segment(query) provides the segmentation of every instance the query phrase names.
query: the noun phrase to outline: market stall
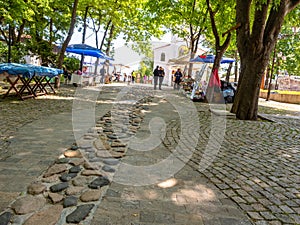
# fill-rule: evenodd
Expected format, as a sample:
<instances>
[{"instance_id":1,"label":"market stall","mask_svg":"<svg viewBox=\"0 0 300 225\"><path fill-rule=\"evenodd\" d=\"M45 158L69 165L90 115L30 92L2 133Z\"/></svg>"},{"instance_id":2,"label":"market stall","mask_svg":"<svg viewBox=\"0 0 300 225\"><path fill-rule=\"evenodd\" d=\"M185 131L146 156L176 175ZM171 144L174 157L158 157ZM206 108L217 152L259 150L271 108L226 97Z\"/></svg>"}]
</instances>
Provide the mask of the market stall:
<instances>
[{"instance_id":1,"label":"market stall","mask_svg":"<svg viewBox=\"0 0 300 225\"><path fill-rule=\"evenodd\" d=\"M217 88L217 92L221 93L224 98L225 102L227 97L231 97L233 96L229 96L229 93L227 89L223 90L220 79L218 75L218 70L212 71L211 70L209 66L206 65L211 64L213 64L215 59L215 55L200 55L202 56L198 56L190 61L190 62L195 63L202 63L203 65L200 71L196 74L195 81L193 85L193 89L190 98L194 101L207 101L207 91L210 90L215 93ZM236 60L231 58L225 58L225 57L221 59L221 64L232 63ZM206 76L203 75L206 74Z\"/></svg>"},{"instance_id":2,"label":"market stall","mask_svg":"<svg viewBox=\"0 0 300 225\"><path fill-rule=\"evenodd\" d=\"M100 50L94 47L84 44L71 44L73 45L69 45L66 49L66 52L82 55L80 56L89 56L104 59L110 61L114 60L114 59L108 56ZM71 83L76 86L78 85L82 86L85 85L92 85L96 83L100 83L100 77L96 75L92 75L91 73L86 73L82 71L81 70L82 74L77 73L73 73L71 79Z\"/></svg>"}]
</instances>

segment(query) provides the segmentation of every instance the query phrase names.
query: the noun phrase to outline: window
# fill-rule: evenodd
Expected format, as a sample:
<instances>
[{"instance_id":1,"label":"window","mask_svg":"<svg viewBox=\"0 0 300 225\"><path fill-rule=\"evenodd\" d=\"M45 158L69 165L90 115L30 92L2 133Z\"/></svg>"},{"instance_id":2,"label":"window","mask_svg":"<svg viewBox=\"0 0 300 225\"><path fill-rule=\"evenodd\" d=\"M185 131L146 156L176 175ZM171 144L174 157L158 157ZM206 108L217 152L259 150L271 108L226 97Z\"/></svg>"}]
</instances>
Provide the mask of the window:
<instances>
[{"instance_id":1,"label":"window","mask_svg":"<svg viewBox=\"0 0 300 225\"><path fill-rule=\"evenodd\" d=\"M165 53L161 53L161 57L160 61L165 61Z\"/></svg>"}]
</instances>

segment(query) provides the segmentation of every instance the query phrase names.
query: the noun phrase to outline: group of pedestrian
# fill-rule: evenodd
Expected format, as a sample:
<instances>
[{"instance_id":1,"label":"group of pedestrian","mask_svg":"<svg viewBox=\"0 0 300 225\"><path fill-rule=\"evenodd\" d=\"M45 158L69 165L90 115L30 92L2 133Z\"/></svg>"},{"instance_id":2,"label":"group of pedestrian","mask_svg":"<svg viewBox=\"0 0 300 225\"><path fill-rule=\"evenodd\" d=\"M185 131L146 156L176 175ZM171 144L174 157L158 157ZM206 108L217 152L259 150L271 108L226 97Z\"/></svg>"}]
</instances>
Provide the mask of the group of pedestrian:
<instances>
[{"instance_id":1,"label":"group of pedestrian","mask_svg":"<svg viewBox=\"0 0 300 225\"><path fill-rule=\"evenodd\" d=\"M154 90L158 89L157 88L157 83L160 91L161 89L161 87L165 74L163 67L159 66L157 66L153 72L154 78Z\"/></svg>"},{"instance_id":2,"label":"group of pedestrian","mask_svg":"<svg viewBox=\"0 0 300 225\"><path fill-rule=\"evenodd\" d=\"M164 69L161 66L157 66L153 72L154 78L154 90L158 89L157 88L157 83L159 87L159 90L161 90L161 86L165 75ZM174 89L179 89L180 87L180 82L182 81L183 75L180 68L178 68L176 72L173 74L174 82Z\"/></svg>"}]
</instances>

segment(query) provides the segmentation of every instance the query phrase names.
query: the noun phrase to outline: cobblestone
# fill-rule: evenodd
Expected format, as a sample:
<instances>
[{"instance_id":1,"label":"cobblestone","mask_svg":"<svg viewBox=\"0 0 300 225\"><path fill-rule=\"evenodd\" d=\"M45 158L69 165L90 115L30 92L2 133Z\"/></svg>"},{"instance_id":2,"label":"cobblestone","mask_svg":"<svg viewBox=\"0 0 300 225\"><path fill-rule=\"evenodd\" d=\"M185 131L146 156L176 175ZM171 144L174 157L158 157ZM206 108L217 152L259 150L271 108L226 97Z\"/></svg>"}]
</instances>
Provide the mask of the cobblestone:
<instances>
[{"instance_id":1,"label":"cobblestone","mask_svg":"<svg viewBox=\"0 0 300 225\"><path fill-rule=\"evenodd\" d=\"M294 194L299 192L300 187L299 172L299 151L300 142L299 117L277 116L269 114L262 115L274 122L261 121L257 122L243 121L228 119L226 121L226 132L224 140L216 158L203 174L221 190L227 196L234 200L242 209L246 211L253 220L258 220L261 224L293 223L297 223L295 216L291 215L299 215L299 210L296 214L293 208L300 204L294 201L300 200ZM197 106L201 114L200 121L202 126L201 133L201 138L194 154L194 159L198 159L189 164L195 168L199 165L201 158L197 157L202 155L204 150L201 146L206 146L211 130L208 126L211 126L209 107L200 103ZM270 222L271 219L275 221Z\"/></svg>"},{"instance_id":2,"label":"cobblestone","mask_svg":"<svg viewBox=\"0 0 300 225\"><path fill-rule=\"evenodd\" d=\"M99 139L112 142L101 147L114 153L113 157L118 157L133 165L150 165L168 157L178 145L185 146L178 151L177 156L187 165L183 170L174 176L177 180L186 180L170 188L160 189L153 186L141 189L132 187L127 189L122 185L105 181L109 186L105 196L110 196L108 203L107 197L101 202L99 210L91 209L95 206L91 204L79 207L88 207L87 211L79 218L68 217L69 222L78 222L87 218L93 224L118 224L123 215L130 215L125 222L137 224L188 224L211 224L215 225L220 224L299 224L300 206L300 180L299 155L300 120L297 112L292 116L275 115L267 113L261 115L269 120L254 121L239 121L228 117L225 122L219 117L212 115L209 104L195 103L197 115L193 115L186 109L185 116L179 119L168 113L161 115L162 109L156 111L152 105L144 106L145 110L151 112L153 116L145 120L139 118L136 111L129 117L134 119L128 136L144 137L149 129L142 127L149 124L150 120L156 116L163 118L167 121L165 129L166 135L161 137L163 148L158 148L156 153L148 152L133 151L126 152L127 147L131 145L126 142L117 142L112 140L123 139L127 141L127 137L118 135L124 127L116 125L120 123L126 125L126 121L115 121L111 115L128 115L119 107L112 108L103 121L97 120L96 130L91 129L83 134L83 142L79 147L69 142L69 151L79 151L83 153L82 159L77 158L65 160L60 159L61 166L56 165L59 169L54 171L48 170L48 174L40 181L45 182L48 190L55 183L59 182L59 174L67 171L73 165L78 166L68 172L78 172L80 177L65 179L71 185L79 185L70 187L64 191L74 203L67 203L65 207L80 203L74 195L79 196L87 192L86 187L94 181L96 177L104 174L100 167L94 168L95 164L104 162L98 158L101 151L95 152L95 146L100 149L100 144L93 141L101 134ZM15 157L19 151L12 151L9 147L15 140L15 135L24 127L36 120L47 120L47 115L71 112L74 88L67 88L58 95L59 101L54 98L30 100L15 102L10 99L1 102L0 109L4 116L0 123L0 144L1 180L9 175L15 175L12 183L16 191L11 193L11 200L16 197L23 184L18 183L19 169L3 168L7 165L22 165L26 159L22 155ZM53 156L59 152L44 156L50 158L37 166L31 161L26 162L32 165L27 172L31 177L21 179L26 183L32 183L32 177L41 175L42 168L46 168L54 161ZM118 172L119 160L109 159L105 162L114 170L106 170L109 177ZM163 91L154 95L161 101L156 104L163 107L167 99ZM194 126L195 118L200 122L199 139L195 137ZM132 88L130 94L133 100L138 97L136 93L143 93L144 89ZM160 207L152 208L144 202L145 198L147 203L158 198ZM217 153L205 151L211 143L213 150L218 149ZM102 93L118 92L121 88L113 88ZM31 160L39 159L39 150L37 147L35 155ZM24 219L15 216L18 225L23 223ZM115 135L111 127L114 123L118 128ZM190 144L194 140L198 141L196 146L191 149ZM110 207L121 209L118 213L112 212ZM95 199L88 195L87 201L97 200L100 195ZM42 126L36 126L36 130L43 133ZM44 145L41 140L35 141L36 145ZM114 93L114 97L104 101L117 101ZM83 166L84 161L88 159L91 164ZM32 137L24 135L29 144ZM197 185L192 186L192 182L196 182L195 178L199 179ZM5 190L5 186L0 183L0 190ZM189 119L183 127L184 117ZM35 112L31 114L18 112L20 111ZM106 137L102 136L101 131L105 131ZM207 200L214 195L214 201ZM2 203L2 210L4 204L8 204L8 200ZM171 97L177 98L178 92ZM39 219L39 214L35 214L35 218ZM172 199L173 204L166 199ZM189 213L196 213L193 217ZM169 149L167 153L162 150ZM53 217L54 222L58 217ZM247 213L247 218L243 212ZM83 175L87 176L84 180Z\"/></svg>"}]
</instances>

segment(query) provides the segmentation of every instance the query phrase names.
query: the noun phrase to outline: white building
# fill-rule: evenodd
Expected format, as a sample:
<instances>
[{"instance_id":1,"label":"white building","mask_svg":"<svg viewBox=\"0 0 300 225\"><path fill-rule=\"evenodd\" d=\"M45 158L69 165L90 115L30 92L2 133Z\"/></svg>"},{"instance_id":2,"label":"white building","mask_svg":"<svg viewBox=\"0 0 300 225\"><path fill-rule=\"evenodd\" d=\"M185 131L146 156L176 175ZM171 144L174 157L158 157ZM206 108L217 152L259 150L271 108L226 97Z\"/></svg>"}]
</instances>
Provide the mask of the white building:
<instances>
[{"instance_id":1,"label":"white building","mask_svg":"<svg viewBox=\"0 0 300 225\"><path fill-rule=\"evenodd\" d=\"M180 39L173 35L170 42L152 41L154 67L159 66L163 67L165 71L165 77L163 83L165 85L172 85L172 70L177 70L177 68L181 68L183 72L184 69L189 63L190 58L189 51L185 41ZM122 69L122 73L130 73L134 70L137 70L140 64L144 57L143 55L139 54L133 50L128 46L122 46L122 47L115 49L115 54L113 64L124 65ZM208 50L199 49L197 53L199 55L204 53ZM194 64L194 68L200 68L198 67Z\"/></svg>"},{"instance_id":2,"label":"white building","mask_svg":"<svg viewBox=\"0 0 300 225\"><path fill-rule=\"evenodd\" d=\"M157 47L153 49L154 53L154 67L159 66L163 67L165 72L165 77L163 83L164 84L170 86L172 83L172 72L173 70L177 71L177 68L181 68L183 72L185 68L189 63L190 58L189 51L189 50L186 44L186 42L181 40L175 36L173 36L171 40L171 43L167 43L161 46ZM198 50L197 54L202 54L206 51L205 50Z\"/></svg>"}]
</instances>

